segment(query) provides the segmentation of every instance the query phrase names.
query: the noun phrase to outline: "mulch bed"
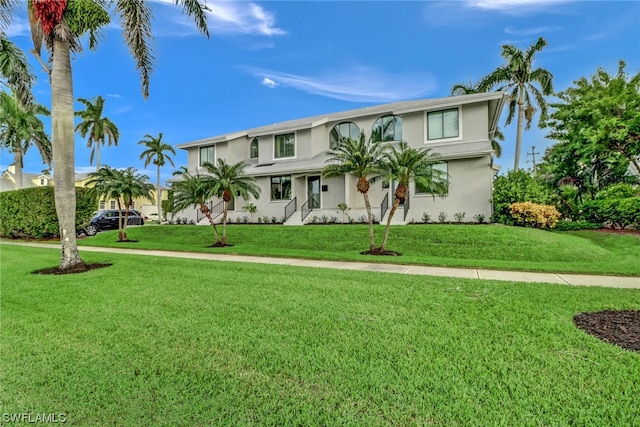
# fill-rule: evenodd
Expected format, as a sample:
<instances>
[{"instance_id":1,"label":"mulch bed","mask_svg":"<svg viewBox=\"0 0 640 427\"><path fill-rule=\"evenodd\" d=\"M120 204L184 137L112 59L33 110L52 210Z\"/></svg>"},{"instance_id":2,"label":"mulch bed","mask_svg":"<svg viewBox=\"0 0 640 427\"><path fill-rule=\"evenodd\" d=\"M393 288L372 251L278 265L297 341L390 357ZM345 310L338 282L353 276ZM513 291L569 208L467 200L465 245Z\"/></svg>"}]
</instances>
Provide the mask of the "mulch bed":
<instances>
[{"instance_id":1,"label":"mulch bed","mask_svg":"<svg viewBox=\"0 0 640 427\"><path fill-rule=\"evenodd\" d=\"M87 263L77 268L61 270L59 267L54 267L37 270L32 272L32 274L57 275L74 274L82 273L93 270L108 267L112 265L111 263Z\"/></svg>"},{"instance_id":2,"label":"mulch bed","mask_svg":"<svg viewBox=\"0 0 640 427\"><path fill-rule=\"evenodd\" d=\"M619 346L626 349L640 353L640 310L621 310L619 311L609 310L598 312L576 314L573 319L576 326L587 333L596 337L606 342Z\"/></svg>"}]
</instances>

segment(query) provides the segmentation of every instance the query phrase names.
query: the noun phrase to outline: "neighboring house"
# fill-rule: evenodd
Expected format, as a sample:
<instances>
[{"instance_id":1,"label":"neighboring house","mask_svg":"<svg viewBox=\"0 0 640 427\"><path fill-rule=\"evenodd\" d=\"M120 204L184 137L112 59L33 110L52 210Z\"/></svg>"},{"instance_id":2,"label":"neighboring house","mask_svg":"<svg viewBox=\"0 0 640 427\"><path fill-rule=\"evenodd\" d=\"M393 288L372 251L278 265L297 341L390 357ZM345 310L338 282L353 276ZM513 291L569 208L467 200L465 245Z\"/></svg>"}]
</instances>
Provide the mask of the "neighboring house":
<instances>
[{"instance_id":1,"label":"neighboring house","mask_svg":"<svg viewBox=\"0 0 640 427\"><path fill-rule=\"evenodd\" d=\"M36 174L32 173L22 172L22 188L28 188L52 185L52 177L45 173ZM0 191L10 191L15 189L15 164L10 164L8 169L4 171L0 177Z\"/></svg>"},{"instance_id":2,"label":"neighboring house","mask_svg":"<svg viewBox=\"0 0 640 427\"><path fill-rule=\"evenodd\" d=\"M372 133L391 143L403 140L413 147L427 147L438 153L442 162L438 167L449 174L449 191L446 197L437 197L423 192L411 182L408 196L398 215L397 223L420 222L425 212L435 221L441 211L452 221L455 213L465 213L465 219L470 222L478 213L488 219L492 212L492 183L495 172L492 161L493 153L490 142L506 99L506 94L498 92L392 103L294 120L203 139L178 145L188 152L188 170L192 173L206 174L206 169L200 166L206 161L214 163L221 157L232 163L243 161L248 163L247 173L255 178L262 191L260 199L249 201L257 206L255 217L275 217L289 224L301 224L323 216L343 218L337 205L345 203L350 207L349 216L357 219L366 213L362 195L357 192L355 178L351 176L321 178L321 172L326 163L328 150L338 144L340 136L357 138L360 131L364 130L368 138ZM385 220L393 198L394 185L386 186L379 182L370 187L369 195L376 220ZM236 199L232 219L247 216L242 208L249 202ZM202 220L196 209L177 213L178 217ZM212 211L217 215L220 211L219 199L211 202Z\"/></svg>"},{"instance_id":3,"label":"neighboring house","mask_svg":"<svg viewBox=\"0 0 640 427\"><path fill-rule=\"evenodd\" d=\"M23 184L22 188L28 188L42 186L53 186L55 182L54 178L46 174L36 174L23 172ZM157 211L157 207L154 199L152 200L145 198L138 198L133 201L131 208L138 210L144 215L148 215ZM0 178L0 191L5 191L14 190L15 180L15 169L14 165L10 165ZM75 173L75 187L88 187L88 182L91 178L89 173ZM98 201L97 209L117 209L117 201L114 199L103 200ZM162 187L162 199L166 200L168 196L168 192L169 188ZM151 192L155 198L155 187Z\"/></svg>"}]
</instances>

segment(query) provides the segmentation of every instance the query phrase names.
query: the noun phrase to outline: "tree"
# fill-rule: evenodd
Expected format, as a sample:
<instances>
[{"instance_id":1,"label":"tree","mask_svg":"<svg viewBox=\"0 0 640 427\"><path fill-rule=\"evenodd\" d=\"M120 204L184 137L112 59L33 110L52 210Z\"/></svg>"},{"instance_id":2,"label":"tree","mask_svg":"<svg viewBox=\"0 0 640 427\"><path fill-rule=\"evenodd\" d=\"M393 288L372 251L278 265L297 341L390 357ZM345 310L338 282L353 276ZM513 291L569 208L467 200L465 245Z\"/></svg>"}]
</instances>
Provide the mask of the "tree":
<instances>
[{"instance_id":1,"label":"tree","mask_svg":"<svg viewBox=\"0 0 640 427\"><path fill-rule=\"evenodd\" d=\"M595 157L603 157L612 152L618 153L629 161L640 176L640 72L629 78L624 71L626 64L620 60L617 75L610 75L600 67L589 80L583 77L574 82L574 86L558 94L559 102L550 105L554 110L546 124L551 130L548 138L571 144L577 148L573 154L584 162L590 162Z\"/></svg>"},{"instance_id":2,"label":"tree","mask_svg":"<svg viewBox=\"0 0 640 427\"><path fill-rule=\"evenodd\" d=\"M327 161L328 165L323 168L322 173L323 177L341 176L350 174L357 178L357 189L363 196L368 217L369 229L369 250L372 254L376 251L373 227L373 218L369 199L368 192L372 183L379 179L384 170L382 163L382 159L386 146L380 141L367 140L363 130L358 139L346 138L342 138L337 147L329 151Z\"/></svg>"},{"instance_id":3,"label":"tree","mask_svg":"<svg viewBox=\"0 0 640 427\"><path fill-rule=\"evenodd\" d=\"M156 164L157 174L156 188L157 206L157 211L160 222L162 219L162 212L161 208L162 198L162 191L160 177L160 168L168 162L174 167L173 159L168 154L176 155L174 148L169 144L162 142L163 135L161 131L157 138L147 134L144 139L138 142L139 145L142 144L147 148L141 153L140 158L145 160L144 164L145 168L151 163Z\"/></svg>"},{"instance_id":4,"label":"tree","mask_svg":"<svg viewBox=\"0 0 640 427\"><path fill-rule=\"evenodd\" d=\"M211 176L211 182L213 194L217 197L221 197L223 201L223 225L221 246L227 246L226 233L226 225L229 203L233 198L240 197L247 202L250 197L259 198L260 192L260 188L255 183L255 178L245 175L245 170L248 165L242 161L230 166L224 159L219 158L216 165L209 162L204 162L203 165Z\"/></svg>"},{"instance_id":5,"label":"tree","mask_svg":"<svg viewBox=\"0 0 640 427\"><path fill-rule=\"evenodd\" d=\"M438 162L438 155L428 148L411 148L405 141L401 141L397 146L394 145L392 150L386 152L383 159L386 170L385 182L396 182L397 186L394 195L394 202L389 213L382 243L378 249L381 253L385 253L391 221L398 207L406 199L409 182L413 180L423 191L436 195L445 195L448 190L448 177L446 173L432 167Z\"/></svg>"},{"instance_id":6,"label":"tree","mask_svg":"<svg viewBox=\"0 0 640 427\"><path fill-rule=\"evenodd\" d=\"M45 68L50 78L51 92L52 136L56 209L59 218L62 253L59 270L86 270L86 266L78 254L75 229L75 219L74 122L71 53L80 50L80 41L86 34L90 49L97 48L97 32L111 21L106 2L98 0L69 1L65 0L54 1L32 0L27 3L34 44L34 54ZM148 43L152 38L151 23L152 15L149 3L129 0L113 0L114 12L122 22L124 39L136 61L136 66L141 75L143 97L148 98L150 76L153 65L153 53ZM194 0L175 0L187 14L193 17L199 30L208 36L204 4ZM0 25L4 26L12 12L12 2L4 0L0 2ZM50 53L49 66L40 57L43 42Z\"/></svg>"},{"instance_id":7,"label":"tree","mask_svg":"<svg viewBox=\"0 0 640 427\"><path fill-rule=\"evenodd\" d=\"M511 124L517 109L517 131L514 166L514 170L518 170L522 143L523 129L529 129L536 111L536 104L540 111L540 123L545 121L547 114L547 106L544 96L552 95L553 89L552 82L553 76L548 70L541 68L532 68L536 53L540 52L547 44L544 38L540 37L535 44L528 47L524 52L512 45L502 45L502 56L507 63L499 67L491 73L480 80L477 84L477 88L481 93L490 90L505 91L509 92L509 107L506 125Z\"/></svg>"},{"instance_id":8,"label":"tree","mask_svg":"<svg viewBox=\"0 0 640 427\"><path fill-rule=\"evenodd\" d=\"M90 179L87 184L92 185L98 196L111 199L116 199L119 211L125 210L124 217L120 216L118 236L118 241L128 241L126 229L128 222L129 211L133 201L137 198L145 197L153 200L153 195L152 193L153 185L148 182L149 177L145 175L137 173L135 168L131 167L121 170L115 169L108 166L104 166L90 175Z\"/></svg>"},{"instance_id":9,"label":"tree","mask_svg":"<svg viewBox=\"0 0 640 427\"><path fill-rule=\"evenodd\" d=\"M9 40L5 36L4 32L0 31L0 75L2 79L2 83L15 93L21 104L27 105L35 102L32 95L32 88L34 77L29 64L23 52Z\"/></svg>"},{"instance_id":10,"label":"tree","mask_svg":"<svg viewBox=\"0 0 640 427\"><path fill-rule=\"evenodd\" d=\"M78 111L74 114L83 120L74 128L84 139L88 134L87 147L91 148L90 159L90 166L93 162L94 154L96 159L96 170L99 170L101 165L100 149L106 142L108 146L117 145L119 138L119 131L116 125L108 118L103 116L104 104L105 100L101 96L95 97L93 103L87 99L79 98L78 101L84 104L86 108L82 111Z\"/></svg>"},{"instance_id":11,"label":"tree","mask_svg":"<svg viewBox=\"0 0 640 427\"><path fill-rule=\"evenodd\" d=\"M190 174L186 168L183 167L174 173L173 176L179 176L180 180L173 183L172 187L172 191L174 203L172 210L174 212L178 212L192 206L199 209L207 218L214 231L216 241L214 245L220 245L220 239L219 234L207 203L214 195L213 187L211 181L211 176L202 176L198 173L194 176Z\"/></svg>"},{"instance_id":12,"label":"tree","mask_svg":"<svg viewBox=\"0 0 640 427\"><path fill-rule=\"evenodd\" d=\"M22 189L22 178L23 156L31 145L35 145L39 149L43 162L47 164L51 164L51 143L48 136L44 130L44 125L37 115L49 115L49 111L44 106L37 104L22 104L17 96L3 91L0 95L0 144L15 154L15 189Z\"/></svg>"}]
</instances>

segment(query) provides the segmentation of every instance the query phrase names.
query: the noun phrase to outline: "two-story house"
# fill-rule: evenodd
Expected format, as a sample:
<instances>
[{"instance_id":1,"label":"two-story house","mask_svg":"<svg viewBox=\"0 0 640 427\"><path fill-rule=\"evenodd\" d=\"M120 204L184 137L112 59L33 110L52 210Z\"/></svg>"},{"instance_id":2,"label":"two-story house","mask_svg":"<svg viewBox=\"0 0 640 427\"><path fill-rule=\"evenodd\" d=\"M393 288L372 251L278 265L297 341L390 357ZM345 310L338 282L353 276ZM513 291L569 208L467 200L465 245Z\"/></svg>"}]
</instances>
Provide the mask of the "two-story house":
<instances>
[{"instance_id":1,"label":"two-story house","mask_svg":"<svg viewBox=\"0 0 640 427\"><path fill-rule=\"evenodd\" d=\"M357 138L362 129L367 136L377 135L379 139L391 143L403 140L413 147L427 147L439 154L442 163L436 166L449 173L448 193L444 198L423 192L412 183L401 213L396 214L399 223L420 222L425 212L435 220L442 211L451 221L456 213L464 213L467 221L479 214L487 218L492 214L492 184L495 171L493 167L491 141L506 99L506 93L496 92L392 103L294 120L203 139L178 145L188 152L188 170L192 173L206 174L206 169L201 167L204 162L216 162L218 158L225 158L229 163L248 162L247 174L255 178L262 191L259 199L249 201L257 207L256 216L283 219L288 224L301 224L309 221L314 216L340 216L338 207L342 202L350 207L349 215L356 218L365 214L363 196L357 192L355 178L351 176L323 178L321 172L327 162L327 152L339 143L340 137ZM393 198L394 187L378 182L371 187L369 195L376 219L384 221ZM248 202L235 200L231 219L247 215L242 209ZM201 219L195 209L177 214L192 219ZM221 202L213 199L212 208ZM212 209L217 214L221 210Z\"/></svg>"}]
</instances>

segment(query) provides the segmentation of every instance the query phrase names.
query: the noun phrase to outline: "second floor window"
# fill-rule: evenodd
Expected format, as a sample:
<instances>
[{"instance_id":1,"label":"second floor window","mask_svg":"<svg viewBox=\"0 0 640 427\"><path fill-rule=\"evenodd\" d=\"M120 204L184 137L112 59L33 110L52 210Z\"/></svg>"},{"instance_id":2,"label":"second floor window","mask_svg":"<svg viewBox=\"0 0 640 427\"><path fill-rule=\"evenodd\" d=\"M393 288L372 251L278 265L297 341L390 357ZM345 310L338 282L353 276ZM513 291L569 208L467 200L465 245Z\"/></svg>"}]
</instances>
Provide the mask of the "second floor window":
<instances>
[{"instance_id":1,"label":"second floor window","mask_svg":"<svg viewBox=\"0 0 640 427\"><path fill-rule=\"evenodd\" d=\"M280 158L295 157L295 137L294 133L287 133L289 134L275 135L275 143L274 158Z\"/></svg>"},{"instance_id":2,"label":"second floor window","mask_svg":"<svg viewBox=\"0 0 640 427\"><path fill-rule=\"evenodd\" d=\"M431 112L428 113L427 127L428 125L428 139L431 140L449 138L455 138L459 136L459 112L457 108Z\"/></svg>"},{"instance_id":3,"label":"second floor window","mask_svg":"<svg viewBox=\"0 0 640 427\"><path fill-rule=\"evenodd\" d=\"M389 115L378 118L374 123L372 127L372 141L401 141L403 137L402 134L402 127L403 121L400 116Z\"/></svg>"},{"instance_id":4,"label":"second floor window","mask_svg":"<svg viewBox=\"0 0 640 427\"><path fill-rule=\"evenodd\" d=\"M342 139L349 138L357 140L359 138L360 130L358 126L354 123L349 122L345 122L337 125L331 130L330 135L330 148L333 149L338 147Z\"/></svg>"},{"instance_id":5,"label":"second floor window","mask_svg":"<svg viewBox=\"0 0 640 427\"><path fill-rule=\"evenodd\" d=\"M200 147L200 151L199 153L200 157L199 162L199 166L203 166L204 162L209 162L215 165L215 146L208 146L204 147Z\"/></svg>"},{"instance_id":6,"label":"second floor window","mask_svg":"<svg viewBox=\"0 0 640 427\"><path fill-rule=\"evenodd\" d=\"M256 137L251 141L250 146L250 158L257 158L259 157L258 138Z\"/></svg>"}]
</instances>

